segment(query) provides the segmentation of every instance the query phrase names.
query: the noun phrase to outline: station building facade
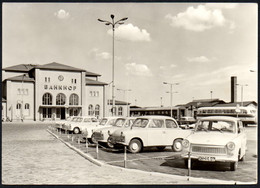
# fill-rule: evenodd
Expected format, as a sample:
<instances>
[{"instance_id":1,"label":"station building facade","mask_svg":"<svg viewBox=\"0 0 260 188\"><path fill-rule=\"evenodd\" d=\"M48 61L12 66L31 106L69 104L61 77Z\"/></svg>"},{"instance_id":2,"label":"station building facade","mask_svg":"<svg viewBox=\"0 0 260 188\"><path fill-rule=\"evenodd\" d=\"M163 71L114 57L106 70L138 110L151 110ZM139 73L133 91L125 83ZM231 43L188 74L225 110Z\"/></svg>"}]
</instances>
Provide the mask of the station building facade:
<instances>
[{"instance_id":1,"label":"station building facade","mask_svg":"<svg viewBox=\"0 0 260 188\"><path fill-rule=\"evenodd\" d=\"M2 69L2 119L8 119L13 121L20 120L31 120L35 121L54 120L65 119L69 116L95 116L99 118L110 115L107 103L105 83L98 80L101 75L81 69L54 62L43 65L21 64ZM124 112L126 108L122 103L121 106L117 106L117 108L122 108ZM126 112L120 114L124 116Z\"/></svg>"}]
</instances>

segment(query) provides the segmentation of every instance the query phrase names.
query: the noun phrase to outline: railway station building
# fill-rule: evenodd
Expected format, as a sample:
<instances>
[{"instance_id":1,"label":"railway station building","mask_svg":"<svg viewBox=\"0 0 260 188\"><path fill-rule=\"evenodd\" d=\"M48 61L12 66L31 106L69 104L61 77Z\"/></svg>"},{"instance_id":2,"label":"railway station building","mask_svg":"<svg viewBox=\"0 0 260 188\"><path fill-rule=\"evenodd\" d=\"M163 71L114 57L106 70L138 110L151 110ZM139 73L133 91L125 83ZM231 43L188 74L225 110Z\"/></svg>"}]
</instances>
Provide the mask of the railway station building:
<instances>
[{"instance_id":1,"label":"railway station building","mask_svg":"<svg viewBox=\"0 0 260 188\"><path fill-rule=\"evenodd\" d=\"M107 83L99 81L101 75L81 69L54 62L42 65L21 64L5 68L2 69L2 119L9 119L13 121L20 120L30 120L35 121L54 120L65 119L69 116L95 116L98 118L111 115L110 104L106 96L106 89ZM115 105L117 109L117 115L126 116L127 105L124 102L116 101Z\"/></svg>"}]
</instances>

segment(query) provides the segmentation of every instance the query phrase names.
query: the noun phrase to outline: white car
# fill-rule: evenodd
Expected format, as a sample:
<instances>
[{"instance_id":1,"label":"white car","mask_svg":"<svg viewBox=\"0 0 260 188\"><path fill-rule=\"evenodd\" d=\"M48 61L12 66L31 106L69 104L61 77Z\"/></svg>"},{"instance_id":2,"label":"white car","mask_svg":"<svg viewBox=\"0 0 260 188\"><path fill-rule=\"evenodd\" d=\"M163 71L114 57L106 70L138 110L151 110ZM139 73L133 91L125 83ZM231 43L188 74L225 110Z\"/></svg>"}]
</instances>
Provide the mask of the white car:
<instances>
[{"instance_id":1,"label":"white car","mask_svg":"<svg viewBox=\"0 0 260 188\"><path fill-rule=\"evenodd\" d=\"M55 127L58 129L62 129L62 125L66 123L67 122L71 121L73 117L74 116L71 116L67 117L67 119L61 120L55 122Z\"/></svg>"},{"instance_id":2,"label":"white car","mask_svg":"<svg viewBox=\"0 0 260 188\"><path fill-rule=\"evenodd\" d=\"M196 125L195 129L191 135L190 135L182 142L183 146L183 152L182 157L184 158L186 166L188 163L188 155L190 154L191 161L194 162L197 160L199 161L214 162L226 162L230 164L230 168L232 171L236 170L238 165L238 161L244 160L246 152L246 144L247 140L243 125L241 120L233 117L215 116L208 116L200 119Z\"/></svg>"},{"instance_id":3,"label":"white car","mask_svg":"<svg viewBox=\"0 0 260 188\"><path fill-rule=\"evenodd\" d=\"M112 125L117 121L115 120L119 119L123 117L112 116L114 117L106 117L102 118L100 122L98 124L94 125L89 125L83 128L85 129L82 130L83 138L87 138L89 141L93 143L93 142L91 138L92 135L95 130L101 128L114 126Z\"/></svg>"},{"instance_id":4,"label":"white car","mask_svg":"<svg viewBox=\"0 0 260 188\"><path fill-rule=\"evenodd\" d=\"M78 134L87 127L92 125L96 126L98 123L98 121L96 117L88 116L84 116L80 117L77 117L75 120L73 117L73 121L72 121L67 124L66 125L66 130L71 131L73 131L74 134Z\"/></svg>"},{"instance_id":5,"label":"white car","mask_svg":"<svg viewBox=\"0 0 260 188\"><path fill-rule=\"evenodd\" d=\"M92 141L95 143L99 142L100 144L113 148L113 145L109 144L108 140L107 142L109 135L114 132L116 130L120 128L129 128L131 127L133 123L136 118L137 117L130 117L126 118L118 118L114 124L110 127L106 127L100 128L94 131L91 137Z\"/></svg>"},{"instance_id":6,"label":"white car","mask_svg":"<svg viewBox=\"0 0 260 188\"><path fill-rule=\"evenodd\" d=\"M147 147L156 146L159 150L163 150L167 146L172 146L173 151L182 151L182 139L187 137L191 132L190 130L184 130L179 127L175 119L167 116L143 116L137 118L134 122L130 129L118 129L114 131L108 139L108 142L116 147L127 146L131 153L137 153L141 151L143 147Z\"/></svg>"}]
</instances>

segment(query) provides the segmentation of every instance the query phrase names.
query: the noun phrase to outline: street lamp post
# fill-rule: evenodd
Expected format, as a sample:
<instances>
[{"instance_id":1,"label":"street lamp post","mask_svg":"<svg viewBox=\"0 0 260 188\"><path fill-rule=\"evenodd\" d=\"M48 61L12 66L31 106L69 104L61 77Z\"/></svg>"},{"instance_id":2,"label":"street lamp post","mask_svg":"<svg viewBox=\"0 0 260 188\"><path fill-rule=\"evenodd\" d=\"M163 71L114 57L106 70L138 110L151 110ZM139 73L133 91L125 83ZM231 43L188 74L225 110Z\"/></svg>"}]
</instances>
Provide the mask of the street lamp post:
<instances>
[{"instance_id":1,"label":"street lamp post","mask_svg":"<svg viewBox=\"0 0 260 188\"><path fill-rule=\"evenodd\" d=\"M112 20L112 22L100 19L98 19L98 21L106 23L104 24L107 25L111 25L112 27L113 34L112 43L112 117L114 114L115 101L114 90L115 86L114 81L114 37L115 25L119 24L120 25L125 23L123 22L129 18L126 17L121 19L115 22L114 19L115 16L112 13L110 16Z\"/></svg>"},{"instance_id":2,"label":"street lamp post","mask_svg":"<svg viewBox=\"0 0 260 188\"><path fill-rule=\"evenodd\" d=\"M236 84L237 86L241 86L241 105L243 108L243 88L244 86L248 86L248 84Z\"/></svg>"},{"instance_id":3,"label":"street lamp post","mask_svg":"<svg viewBox=\"0 0 260 188\"><path fill-rule=\"evenodd\" d=\"M125 97L126 92L131 91L133 90L130 89L116 89L119 91L123 91L124 93L124 99ZM126 102L127 108L127 113L126 117L130 116L129 115L129 109L128 105L129 107L128 102L128 94L127 96Z\"/></svg>"},{"instance_id":4,"label":"street lamp post","mask_svg":"<svg viewBox=\"0 0 260 188\"><path fill-rule=\"evenodd\" d=\"M166 84L170 85L170 92L166 92L169 93L170 93L170 100L171 106L170 104L171 112L170 110L171 114L171 118L172 116L172 94L175 93L179 93L177 92L172 92L172 86L175 85L179 85L179 83L173 83L163 82L163 84Z\"/></svg>"}]
</instances>

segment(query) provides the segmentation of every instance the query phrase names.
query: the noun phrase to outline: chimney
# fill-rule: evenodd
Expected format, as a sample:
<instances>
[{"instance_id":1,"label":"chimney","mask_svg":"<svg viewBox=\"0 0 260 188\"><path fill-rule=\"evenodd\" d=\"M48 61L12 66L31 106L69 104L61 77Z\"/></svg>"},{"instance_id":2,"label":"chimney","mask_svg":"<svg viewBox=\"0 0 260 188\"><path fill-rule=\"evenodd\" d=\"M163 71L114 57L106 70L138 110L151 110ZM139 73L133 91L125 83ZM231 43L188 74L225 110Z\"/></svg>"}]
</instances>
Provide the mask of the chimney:
<instances>
[{"instance_id":1,"label":"chimney","mask_svg":"<svg viewBox=\"0 0 260 188\"><path fill-rule=\"evenodd\" d=\"M231 103L233 103L237 102L237 77L236 76L232 76L231 79Z\"/></svg>"}]
</instances>

